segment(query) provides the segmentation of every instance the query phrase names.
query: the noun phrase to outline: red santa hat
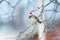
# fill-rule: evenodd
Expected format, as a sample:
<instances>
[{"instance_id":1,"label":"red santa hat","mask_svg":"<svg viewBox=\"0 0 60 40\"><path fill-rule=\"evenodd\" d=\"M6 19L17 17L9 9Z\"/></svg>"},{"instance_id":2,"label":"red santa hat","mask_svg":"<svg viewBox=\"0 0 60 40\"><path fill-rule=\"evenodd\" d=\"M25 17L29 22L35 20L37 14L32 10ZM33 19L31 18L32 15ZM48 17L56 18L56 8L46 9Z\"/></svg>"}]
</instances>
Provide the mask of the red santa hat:
<instances>
[{"instance_id":1,"label":"red santa hat","mask_svg":"<svg viewBox=\"0 0 60 40\"><path fill-rule=\"evenodd\" d=\"M32 15L32 11L28 14Z\"/></svg>"}]
</instances>

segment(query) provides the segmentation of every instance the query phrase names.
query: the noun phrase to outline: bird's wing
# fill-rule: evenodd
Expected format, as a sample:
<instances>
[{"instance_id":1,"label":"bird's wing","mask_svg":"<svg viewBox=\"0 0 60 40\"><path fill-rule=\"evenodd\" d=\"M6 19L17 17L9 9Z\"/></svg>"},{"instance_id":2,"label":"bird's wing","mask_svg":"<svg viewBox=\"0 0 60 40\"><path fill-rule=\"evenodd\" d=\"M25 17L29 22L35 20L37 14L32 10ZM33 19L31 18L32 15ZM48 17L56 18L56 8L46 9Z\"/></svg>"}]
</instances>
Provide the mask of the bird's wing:
<instances>
[{"instance_id":1,"label":"bird's wing","mask_svg":"<svg viewBox=\"0 0 60 40\"><path fill-rule=\"evenodd\" d=\"M33 16L37 19L38 19L34 14Z\"/></svg>"},{"instance_id":2,"label":"bird's wing","mask_svg":"<svg viewBox=\"0 0 60 40\"><path fill-rule=\"evenodd\" d=\"M41 23L41 21L35 16L34 16L37 20L37 22Z\"/></svg>"}]
</instances>

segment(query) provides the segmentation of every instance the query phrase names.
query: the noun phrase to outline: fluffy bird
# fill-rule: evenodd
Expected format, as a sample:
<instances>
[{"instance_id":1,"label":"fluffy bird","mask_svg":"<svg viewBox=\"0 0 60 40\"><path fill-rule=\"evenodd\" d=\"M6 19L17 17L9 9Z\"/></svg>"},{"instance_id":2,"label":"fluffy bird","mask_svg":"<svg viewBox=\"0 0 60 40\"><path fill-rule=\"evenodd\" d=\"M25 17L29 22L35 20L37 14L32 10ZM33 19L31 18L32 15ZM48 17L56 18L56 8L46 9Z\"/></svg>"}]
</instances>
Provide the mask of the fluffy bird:
<instances>
[{"instance_id":1,"label":"fluffy bird","mask_svg":"<svg viewBox=\"0 0 60 40\"><path fill-rule=\"evenodd\" d=\"M36 22L41 23L41 21L34 15L33 14L31 11L29 14L29 22L32 24Z\"/></svg>"}]
</instances>

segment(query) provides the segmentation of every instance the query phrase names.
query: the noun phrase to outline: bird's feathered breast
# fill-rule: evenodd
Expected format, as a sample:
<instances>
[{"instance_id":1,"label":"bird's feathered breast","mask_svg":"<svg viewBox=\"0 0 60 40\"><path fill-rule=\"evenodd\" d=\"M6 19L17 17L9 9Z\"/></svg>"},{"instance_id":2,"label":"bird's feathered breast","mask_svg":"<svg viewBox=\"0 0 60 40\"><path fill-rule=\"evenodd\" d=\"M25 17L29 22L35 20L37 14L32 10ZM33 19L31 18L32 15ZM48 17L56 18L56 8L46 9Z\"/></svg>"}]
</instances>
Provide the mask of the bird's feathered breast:
<instances>
[{"instance_id":1,"label":"bird's feathered breast","mask_svg":"<svg viewBox=\"0 0 60 40\"><path fill-rule=\"evenodd\" d=\"M37 18L37 16L36 18L33 14L32 16L29 16L29 21L32 25L35 21L36 23Z\"/></svg>"},{"instance_id":2,"label":"bird's feathered breast","mask_svg":"<svg viewBox=\"0 0 60 40\"><path fill-rule=\"evenodd\" d=\"M28 17L30 18L28 19L35 17L36 20L37 18L37 17L33 15Z\"/></svg>"},{"instance_id":3,"label":"bird's feathered breast","mask_svg":"<svg viewBox=\"0 0 60 40\"><path fill-rule=\"evenodd\" d=\"M35 23L37 21L39 23L41 23L41 21L39 21L39 20L36 16L32 15L33 16L29 16L29 19L30 23Z\"/></svg>"}]
</instances>

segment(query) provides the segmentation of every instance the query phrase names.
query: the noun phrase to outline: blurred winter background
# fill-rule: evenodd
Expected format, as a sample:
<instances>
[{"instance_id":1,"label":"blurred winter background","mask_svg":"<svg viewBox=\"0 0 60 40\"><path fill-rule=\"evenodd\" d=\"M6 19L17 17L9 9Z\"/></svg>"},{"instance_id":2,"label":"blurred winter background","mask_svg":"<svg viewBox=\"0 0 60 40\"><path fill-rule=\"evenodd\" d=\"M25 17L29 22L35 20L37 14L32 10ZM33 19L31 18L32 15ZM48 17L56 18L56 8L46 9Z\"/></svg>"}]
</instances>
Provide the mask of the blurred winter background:
<instances>
[{"instance_id":1,"label":"blurred winter background","mask_svg":"<svg viewBox=\"0 0 60 40\"><path fill-rule=\"evenodd\" d=\"M0 0L0 38L1 40L5 40L5 38L13 38L13 37L16 37L19 34L19 32L27 28L31 24L29 24L29 20L28 21L29 13L30 11L34 9L35 10L37 6L36 6L37 5L37 0ZM27 31L27 34L30 30L32 30L33 28L30 28L29 31ZM34 13L35 15L38 15L38 13L37 12ZM10 22L12 23L11 25L9 25ZM4 24L6 24L5 26ZM10 26L13 25L13 26ZM12 22L14 22L12 23ZM14 24L13 24L14 23Z\"/></svg>"},{"instance_id":2,"label":"blurred winter background","mask_svg":"<svg viewBox=\"0 0 60 40\"><path fill-rule=\"evenodd\" d=\"M35 9L39 9L36 7L38 7L37 2L38 4L38 0L0 0L0 24L1 24L3 23L1 22L6 23L8 23L12 21L14 21L12 22L16 24L13 26L8 26L10 25L6 26L8 25L3 25L4 26L1 25L0 28L0 39L3 38L8 38L6 37L10 38L11 36L11 38L17 36L19 33L21 31L27 28L27 26L28 28L30 24L29 23L29 17L28 19L29 15L29 12L32 10L37 10L33 12L34 15L39 16L40 12L41 11ZM55 22L58 18L59 20L60 12L51 11L48 10L53 10L54 6L54 2L52 2L52 3L48 5L48 6L43 9L46 11L44 11L46 19L51 21L54 17L55 16L55 20L54 18ZM52 0L44 0L44 5L45 5L51 1ZM27 31L25 34L30 32L34 27L32 27L28 30ZM60 11L60 4L57 9L59 11ZM58 0L57 1L60 3L60 1ZM49 18L51 17L52 19ZM55 13L56 13L57 14L55 14ZM52 15L53 16L51 16L51 15Z\"/></svg>"}]
</instances>

